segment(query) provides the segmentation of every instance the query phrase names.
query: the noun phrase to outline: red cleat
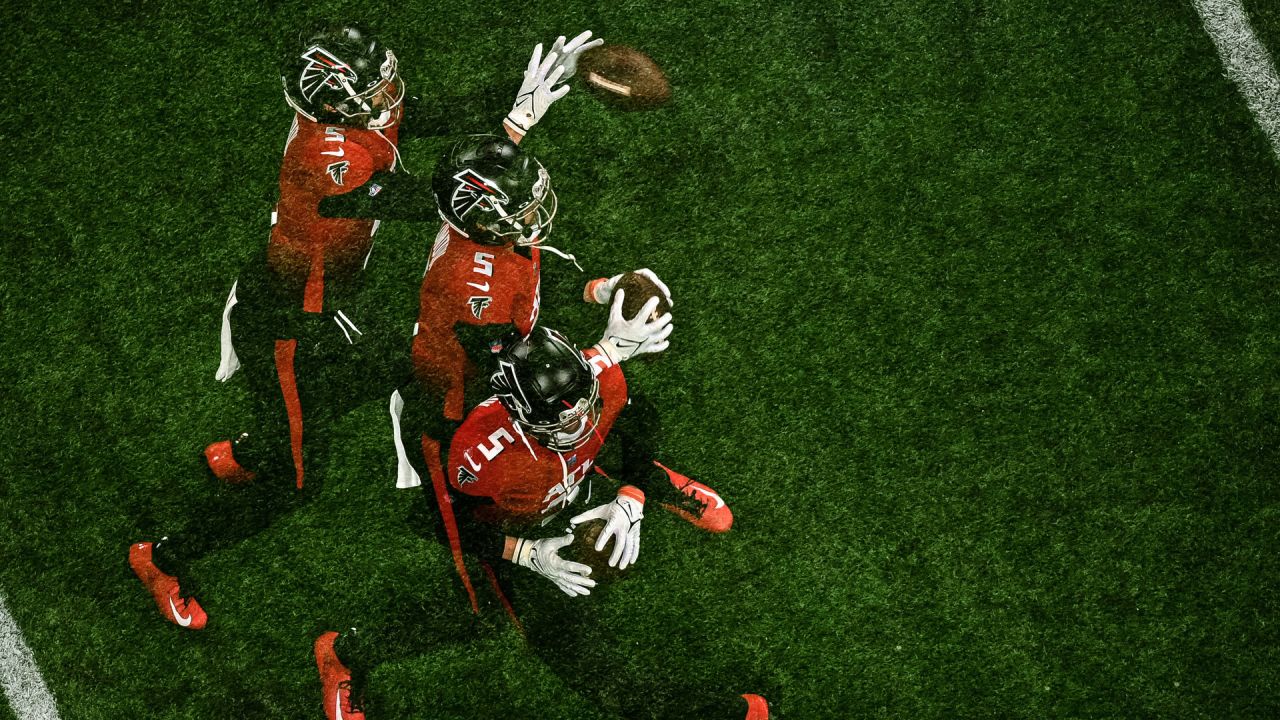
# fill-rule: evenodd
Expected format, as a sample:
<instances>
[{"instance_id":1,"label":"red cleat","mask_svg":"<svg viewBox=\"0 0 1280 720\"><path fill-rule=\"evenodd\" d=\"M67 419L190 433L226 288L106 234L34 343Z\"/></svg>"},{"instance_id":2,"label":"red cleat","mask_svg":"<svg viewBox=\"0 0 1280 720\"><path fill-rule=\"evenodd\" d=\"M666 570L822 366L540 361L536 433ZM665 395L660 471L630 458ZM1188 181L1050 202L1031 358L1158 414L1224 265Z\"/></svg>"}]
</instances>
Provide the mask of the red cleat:
<instances>
[{"instance_id":1,"label":"red cleat","mask_svg":"<svg viewBox=\"0 0 1280 720\"><path fill-rule=\"evenodd\" d=\"M334 650L334 642L338 636L337 632L330 631L322 634L315 640L314 647L316 661L322 684L323 706L328 720L365 720L365 713L352 701L350 691L351 673L339 660Z\"/></svg>"},{"instance_id":2,"label":"red cleat","mask_svg":"<svg viewBox=\"0 0 1280 720\"><path fill-rule=\"evenodd\" d=\"M663 504L664 508L680 516L695 526L708 532L719 533L729 532L733 522L733 514L719 494L707 486L672 470L654 460L654 464L666 472L673 486L691 500L684 507L667 504Z\"/></svg>"},{"instance_id":3,"label":"red cleat","mask_svg":"<svg viewBox=\"0 0 1280 720\"><path fill-rule=\"evenodd\" d=\"M204 453L209 469L218 478L224 481L237 484L252 481L257 474L246 469L235 459L233 451L233 443L228 439L210 444L205 448Z\"/></svg>"},{"instance_id":4,"label":"red cleat","mask_svg":"<svg viewBox=\"0 0 1280 720\"><path fill-rule=\"evenodd\" d=\"M744 720L768 720L770 716L768 703L764 697L754 694L743 694L741 697L747 701L748 706L747 713Z\"/></svg>"},{"instance_id":5,"label":"red cleat","mask_svg":"<svg viewBox=\"0 0 1280 720\"><path fill-rule=\"evenodd\" d=\"M144 586L151 594L161 614L169 621L183 628L194 630L203 629L207 623L207 615L194 598L182 599L178 579L164 573L152 561L152 543L136 543L130 546L129 557L129 564Z\"/></svg>"}]
</instances>

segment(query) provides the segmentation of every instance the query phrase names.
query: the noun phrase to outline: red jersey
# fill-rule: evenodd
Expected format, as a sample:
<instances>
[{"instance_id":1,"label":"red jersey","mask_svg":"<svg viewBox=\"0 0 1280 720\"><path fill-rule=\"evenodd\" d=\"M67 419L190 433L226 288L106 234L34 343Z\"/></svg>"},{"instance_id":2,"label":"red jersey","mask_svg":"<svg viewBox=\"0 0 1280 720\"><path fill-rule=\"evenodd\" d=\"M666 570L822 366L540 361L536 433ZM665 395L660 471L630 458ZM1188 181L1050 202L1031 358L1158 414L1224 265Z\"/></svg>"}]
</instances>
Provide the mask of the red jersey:
<instances>
[{"instance_id":1,"label":"red jersey","mask_svg":"<svg viewBox=\"0 0 1280 720\"><path fill-rule=\"evenodd\" d=\"M589 439L580 447L562 452L547 449L528 436L522 436L505 408L496 397L483 402L472 411L454 435L449 453L448 478L453 490L470 496L490 499L493 504L480 506L476 511L476 519L491 523L530 525L545 523L575 500L611 428L627 402L627 386L621 367L593 348L583 352L600 383L600 394L603 405L599 421Z\"/></svg>"},{"instance_id":2,"label":"red jersey","mask_svg":"<svg viewBox=\"0 0 1280 720\"><path fill-rule=\"evenodd\" d=\"M540 305L540 253L537 247L531 248L531 257L525 257L512 246L494 246L475 243L445 224L438 233L420 291L420 314L412 349L415 371L419 380L445 397L445 417L457 421L463 418L465 381L474 370L455 332L456 325L511 325L526 336L536 324Z\"/></svg>"},{"instance_id":3,"label":"red jersey","mask_svg":"<svg viewBox=\"0 0 1280 720\"><path fill-rule=\"evenodd\" d=\"M374 173L395 169L398 125L381 132L355 127L315 123L296 114L286 144L280 175L280 198L273 214L273 225L268 252L268 263L289 287L300 291L304 312L322 312L325 277L348 277L362 269L371 249L378 222L374 220L321 217L318 206L324 197L347 193L363 185Z\"/></svg>"}]
</instances>

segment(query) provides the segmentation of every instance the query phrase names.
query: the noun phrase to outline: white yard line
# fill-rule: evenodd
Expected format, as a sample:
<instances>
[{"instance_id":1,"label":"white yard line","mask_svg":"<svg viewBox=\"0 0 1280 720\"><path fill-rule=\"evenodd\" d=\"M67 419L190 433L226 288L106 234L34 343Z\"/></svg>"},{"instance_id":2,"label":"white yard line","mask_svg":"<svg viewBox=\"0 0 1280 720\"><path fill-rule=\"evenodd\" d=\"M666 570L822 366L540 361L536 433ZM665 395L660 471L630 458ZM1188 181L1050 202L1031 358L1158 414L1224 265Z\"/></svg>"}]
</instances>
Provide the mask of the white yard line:
<instances>
[{"instance_id":1,"label":"white yard line","mask_svg":"<svg viewBox=\"0 0 1280 720\"><path fill-rule=\"evenodd\" d=\"M1238 86L1257 122L1269 140L1276 155L1280 158L1280 79L1270 55L1258 39L1239 0L1191 0L1211 37L1226 69L1227 76Z\"/></svg>"},{"instance_id":2,"label":"white yard line","mask_svg":"<svg viewBox=\"0 0 1280 720\"><path fill-rule=\"evenodd\" d=\"M8 611L3 594L0 594L0 684L18 720L60 720L54 699L44 682L30 650L25 643L21 632Z\"/></svg>"}]
</instances>

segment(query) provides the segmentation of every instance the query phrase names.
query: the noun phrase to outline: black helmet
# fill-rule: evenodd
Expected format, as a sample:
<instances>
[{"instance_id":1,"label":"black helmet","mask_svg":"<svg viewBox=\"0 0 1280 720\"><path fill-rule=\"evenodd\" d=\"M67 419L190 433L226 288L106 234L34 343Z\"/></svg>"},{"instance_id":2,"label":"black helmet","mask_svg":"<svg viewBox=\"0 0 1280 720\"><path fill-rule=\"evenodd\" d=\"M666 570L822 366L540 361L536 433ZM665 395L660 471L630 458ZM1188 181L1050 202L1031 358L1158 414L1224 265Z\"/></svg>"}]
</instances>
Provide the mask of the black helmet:
<instances>
[{"instance_id":1,"label":"black helmet","mask_svg":"<svg viewBox=\"0 0 1280 720\"><path fill-rule=\"evenodd\" d=\"M432 188L441 217L456 230L472 240L480 244L530 246L542 242L550 231L557 204L547 171L538 160L507 138L494 135L477 135L465 138L454 144L440 160L433 175Z\"/></svg>"},{"instance_id":2,"label":"black helmet","mask_svg":"<svg viewBox=\"0 0 1280 720\"><path fill-rule=\"evenodd\" d=\"M601 406L599 386L591 367L576 347L557 331L536 326L527 338L523 338L517 333L510 333L503 341L497 356L498 368L490 377L490 387L521 429L535 437L543 446L556 451L565 451L580 447L592 436L599 421Z\"/></svg>"},{"instance_id":3,"label":"black helmet","mask_svg":"<svg viewBox=\"0 0 1280 720\"><path fill-rule=\"evenodd\" d=\"M398 74L397 61L394 53L357 25L345 25L303 35L298 48L286 57L281 75L286 101L291 107L312 121L381 129L394 125L400 119L398 109L405 95L404 85Z\"/></svg>"}]
</instances>

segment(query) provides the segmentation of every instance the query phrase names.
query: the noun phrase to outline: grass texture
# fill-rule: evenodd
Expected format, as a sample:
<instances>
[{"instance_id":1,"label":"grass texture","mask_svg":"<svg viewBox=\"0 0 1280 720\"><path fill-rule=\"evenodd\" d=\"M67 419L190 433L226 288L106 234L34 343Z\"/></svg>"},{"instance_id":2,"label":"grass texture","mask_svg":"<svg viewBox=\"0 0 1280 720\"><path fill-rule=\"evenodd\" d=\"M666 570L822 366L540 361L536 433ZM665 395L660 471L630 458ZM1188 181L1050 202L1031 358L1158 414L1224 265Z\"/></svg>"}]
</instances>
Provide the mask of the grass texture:
<instances>
[{"instance_id":1,"label":"grass texture","mask_svg":"<svg viewBox=\"0 0 1280 720\"><path fill-rule=\"evenodd\" d=\"M574 299L586 278L651 267L673 287L678 326L667 358L629 373L662 408L668 462L722 491L738 518L729 536L707 539L653 511L637 573L583 611L617 643L599 648L604 686L634 667L767 684L789 718L1123 717L1264 718L1280 711L1278 621L1280 337L1277 164L1187 2L997 0L761 3L748 1L498 3L138 2L52 4L3 10L11 96L0 108L6 162L0 296L3 438L0 448L0 582L66 718L320 718L310 641L320 629L384 622L388 598L416 597L455 582L448 553L406 532L383 405L371 402L342 421L339 454L322 497L260 535L203 562L216 627L192 636L163 623L125 565L125 549L150 523L183 513L210 490L196 451L238 427L247 397L239 383L215 384L218 314L235 271L265 242L289 113L280 96L277 61L296 32L322 18L356 18L380 31L423 98L451 98L491 86L512 95L532 44L583 29L647 50L671 75L674 103L654 113L617 113L575 89L526 141L551 170L561 200L553 244L578 255L587 273L546 257L543 323L591 343L605 318ZM395 717L611 717L509 633L378 668L373 685ZM387 224L371 261L387 314L411 320L433 227ZM429 172L433 140L405 145L410 170ZM1276 13L1261 10L1259 35L1277 52ZM498 121L456 108L475 131Z\"/></svg>"}]
</instances>

